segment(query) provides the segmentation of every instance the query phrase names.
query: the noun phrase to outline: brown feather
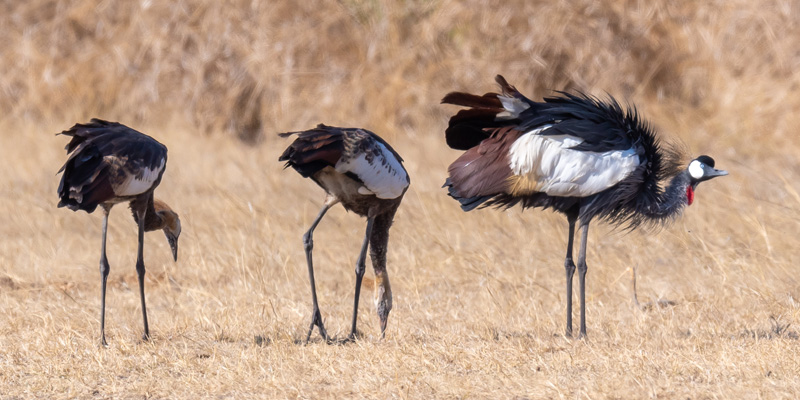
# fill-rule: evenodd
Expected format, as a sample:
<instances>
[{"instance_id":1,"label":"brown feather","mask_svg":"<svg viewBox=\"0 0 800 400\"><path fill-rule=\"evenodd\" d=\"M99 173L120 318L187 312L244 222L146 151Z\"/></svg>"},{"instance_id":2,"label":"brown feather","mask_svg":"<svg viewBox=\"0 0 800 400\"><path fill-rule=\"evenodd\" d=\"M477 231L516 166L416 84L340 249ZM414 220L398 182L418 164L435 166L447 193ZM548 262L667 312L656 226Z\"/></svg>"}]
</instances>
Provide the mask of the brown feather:
<instances>
[{"instance_id":1,"label":"brown feather","mask_svg":"<svg viewBox=\"0 0 800 400\"><path fill-rule=\"evenodd\" d=\"M463 109L459 111L453 116L450 119L450 127L452 128L456 125L458 125L463 122L471 122L474 120L483 120L487 126L494 121L499 111L498 110L482 108L473 108L469 109Z\"/></svg>"},{"instance_id":2,"label":"brown feather","mask_svg":"<svg viewBox=\"0 0 800 400\"><path fill-rule=\"evenodd\" d=\"M523 134L512 127L504 127L494 131L489 138L482 141L479 145L468 150L447 168L452 186L460 196L465 198L492 195L507 192L509 185L509 179L512 174L508 159L510 146Z\"/></svg>"},{"instance_id":3,"label":"brown feather","mask_svg":"<svg viewBox=\"0 0 800 400\"><path fill-rule=\"evenodd\" d=\"M445 138L447 143L451 148L463 150L467 150L477 145L483 140L489 137L492 130L504 124L504 122L498 122L495 117L504 109L476 108L463 109L450 118L448 127L445 131Z\"/></svg>"},{"instance_id":4,"label":"brown feather","mask_svg":"<svg viewBox=\"0 0 800 400\"><path fill-rule=\"evenodd\" d=\"M330 165L335 166L342 155L342 151L340 147L332 146L328 146L324 148L314 149L304 149L302 155L296 158L296 162L301 163L309 163L315 161L324 161Z\"/></svg>"},{"instance_id":5,"label":"brown feather","mask_svg":"<svg viewBox=\"0 0 800 400\"><path fill-rule=\"evenodd\" d=\"M462 92L450 92L441 101L442 104L450 104L468 107L497 109L498 111L502 111L503 107L501 102L497 97L498 93L487 93L481 96Z\"/></svg>"},{"instance_id":6,"label":"brown feather","mask_svg":"<svg viewBox=\"0 0 800 400\"><path fill-rule=\"evenodd\" d=\"M509 84L503 76L498 74L495 78L496 81L500 86L504 95L510 95L519 94L518 90L513 86Z\"/></svg>"},{"instance_id":7,"label":"brown feather","mask_svg":"<svg viewBox=\"0 0 800 400\"><path fill-rule=\"evenodd\" d=\"M285 161L290 159L293 163L302 164L309 163L315 161L324 161L331 165L335 165L340 158L342 153L342 135L341 131L332 131L318 128L303 132L290 132L286 134L280 134L283 138L295 133L301 134L283 153L278 160Z\"/></svg>"}]
</instances>

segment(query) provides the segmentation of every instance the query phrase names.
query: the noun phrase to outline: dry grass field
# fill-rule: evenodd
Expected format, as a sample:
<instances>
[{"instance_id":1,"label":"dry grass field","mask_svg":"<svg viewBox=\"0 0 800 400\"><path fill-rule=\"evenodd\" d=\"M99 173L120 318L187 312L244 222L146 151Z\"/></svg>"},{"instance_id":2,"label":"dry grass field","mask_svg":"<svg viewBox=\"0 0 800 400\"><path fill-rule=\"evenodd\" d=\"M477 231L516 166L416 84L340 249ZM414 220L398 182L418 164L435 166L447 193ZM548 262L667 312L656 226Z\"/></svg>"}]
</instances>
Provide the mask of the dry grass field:
<instances>
[{"instance_id":1,"label":"dry grass field","mask_svg":"<svg viewBox=\"0 0 800 400\"><path fill-rule=\"evenodd\" d=\"M209 1L37 0L0 2L0 147L3 169L0 180L0 399L47 398L682 398L795 398L800 391L800 250L800 138L800 2L732 0L647 2L619 0L493 1ZM695 203L673 224L659 231L620 232L601 222L591 225L587 280L588 340L565 339L563 250L566 242L566 219L550 212L480 210L464 214L441 187L449 164L459 153L446 147L442 134L453 108L438 102L450 90L491 91L498 72L535 100L560 89L579 89L633 103L664 137L684 143L691 155L709 154L731 175L700 185ZM367 267L359 319L360 341L345 345L325 345L316 334L303 346L312 306L301 237L322 204L323 191L276 161L287 142L274 133L311 127L320 122L369 128L390 141L405 159L412 182L391 232L388 266L395 303L383 341L372 302L371 267ZM116 207L110 217L108 253L111 266L107 304L107 348L99 348L99 255L101 215L57 209L56 189L67 139L53 134L92 117L121 121L155 137L170 148L168 169L157 193L180 213L183 227L177 264L160 232L146 235L146 287L152 340L144 343L135 269L136 229L127 209ZM329 333L341 338L349 332L355 264L365 221L337 206L316 230L314 251L320 305ZM638 276L639 309L633 301L632 269Z\"/></svg>"}]
</instances>

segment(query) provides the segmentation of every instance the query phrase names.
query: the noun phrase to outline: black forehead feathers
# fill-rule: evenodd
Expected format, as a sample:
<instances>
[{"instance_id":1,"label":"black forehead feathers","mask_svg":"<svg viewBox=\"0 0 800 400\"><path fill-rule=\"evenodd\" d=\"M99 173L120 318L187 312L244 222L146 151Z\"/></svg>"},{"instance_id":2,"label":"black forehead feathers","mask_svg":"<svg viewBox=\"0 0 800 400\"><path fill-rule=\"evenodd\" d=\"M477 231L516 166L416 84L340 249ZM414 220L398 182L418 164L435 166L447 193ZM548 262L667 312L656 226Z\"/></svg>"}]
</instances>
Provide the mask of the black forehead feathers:
<instances>
[{"instance_id":1,"label":"black forehead feathers","mask_svg":"<svg viewBox=\"0 0 800 400\"><path fill-rule=\"evenodd\" d=\"M702 155L698 157L697 156L696 160L701 162L704 164L709 166L713 168L715 165L715 161L710 157L706 155Z\"/></svg>"}]
</instances>

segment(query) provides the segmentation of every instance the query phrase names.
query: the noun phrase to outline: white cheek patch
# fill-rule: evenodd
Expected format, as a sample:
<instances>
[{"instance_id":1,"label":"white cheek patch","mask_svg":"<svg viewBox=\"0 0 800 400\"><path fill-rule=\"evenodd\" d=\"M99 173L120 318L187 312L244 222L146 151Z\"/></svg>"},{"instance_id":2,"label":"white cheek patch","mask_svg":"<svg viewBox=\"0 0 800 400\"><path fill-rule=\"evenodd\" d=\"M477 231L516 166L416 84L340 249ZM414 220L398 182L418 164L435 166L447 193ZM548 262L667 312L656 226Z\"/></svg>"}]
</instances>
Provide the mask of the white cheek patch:
<instances>
[{"instance_id":1,"label":"white cheek patch","mask_svg":"<svg viewBox=\"0 0 800 400\"><path fill-rule=\"evenodd\" d=\"M704 175L704 167L703 163L697 160L693 160L690 164L688 168L688 170L693 179L699 179L703 177Z\"/></svg>"}]
</instances>

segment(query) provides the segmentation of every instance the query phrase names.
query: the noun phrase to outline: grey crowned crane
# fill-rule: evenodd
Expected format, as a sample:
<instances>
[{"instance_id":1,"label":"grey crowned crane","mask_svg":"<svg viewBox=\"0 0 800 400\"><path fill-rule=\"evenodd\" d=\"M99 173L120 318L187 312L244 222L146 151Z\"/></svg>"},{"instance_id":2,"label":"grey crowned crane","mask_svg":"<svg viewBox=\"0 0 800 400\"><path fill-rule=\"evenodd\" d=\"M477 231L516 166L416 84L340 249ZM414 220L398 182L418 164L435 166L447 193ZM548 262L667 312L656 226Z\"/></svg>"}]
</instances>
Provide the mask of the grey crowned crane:
<instances>
[{"instance_id":1,"label":"grey crowned crane","mask_svg":"<svg viewBox=\"0 0 800 400\"><path fill-rule=\"evenodd\" d=\"M445 183L451 197L459 201L464 212L489 205L507 209L513 206L550 208L567 216L568 236L565 264L566 276L566 336L572 336L572 280L576 267L573 261L573 241L576 222L582 230L578 258L580 309L580 336L585 337L585 276L587 271L586 252L589 222L596 218L631 229L644 224L660 224L679 215L685 206L692 204L695 191L699 183L728 173L714 168L714 160L707 156L696 157L683 169L678 151L662 145L655 133L633 108L624 109L612 97L605 101L583 94L564 93L537 103L525 97L499 75L495 78L503 94L488 93L481 96L458 92L448 93L441 102L467 107L451 117L446 132L446 142L452 148L466 151L448 167L449 176Z\"/></svg>"},{"instance_id":2,"label":"grey crowned crane","mask_svg":"<svg viewBox=\"0 0 800 400\"><path fill-rule=\"evenodd\" d=\"M151 137L118 123L93 119L87 124L77 124L59 134L72 137L66 148L69 157L58 173L63 173L58 190L60 200L58 207L67 207L74 211L83 210L91 214L99 205L103 210L102 237L100 267L102 282L101 311L101 345L107 346L104 333L106 285L110 269L106 255L106 239L108 216L111 209L117 203L128 202L138 229L138 251L136 264L144 325L143 339L148 340L149 333L144 290L145 267L143 259L144 232L162 229L172 250L173 259L177 262L178 240L181 230L181 224L178 215L165 203L152 197L154 190L160 183L166 166L167 148Z\"/></svg>"},{"instance_id":3,"label":"grey crowned crane","mask_svg":"<svg viewBox=\"0 0 800 400\"><path fill-rule=\"evenodd\" d=\"M366 252L369 246L375 277L375 305L380 320L381 338L385 335L388 316L392 306L392 293L386 268L386 259L389 231L395 214L410 183L410 178L402 164L402 159L390 145L377 135L365 129L332 127L320 124L315 128L306 131L281 133L280 137L298 136L278 159L294 169L303 177L310 178L326 191L326 196L322 208L303 237L311 289L313 307L311 320L306 339L307 344L315 325L319 328L320 334L327 343L329 337L324 327L317 300L312 259L313 232L327 211L335 204L341 203L345 209L367 218L366 232L355 267L356 280L351 330L347 340L355 340L360 289L365 269Z\"/></svg>"}]
</instances>

